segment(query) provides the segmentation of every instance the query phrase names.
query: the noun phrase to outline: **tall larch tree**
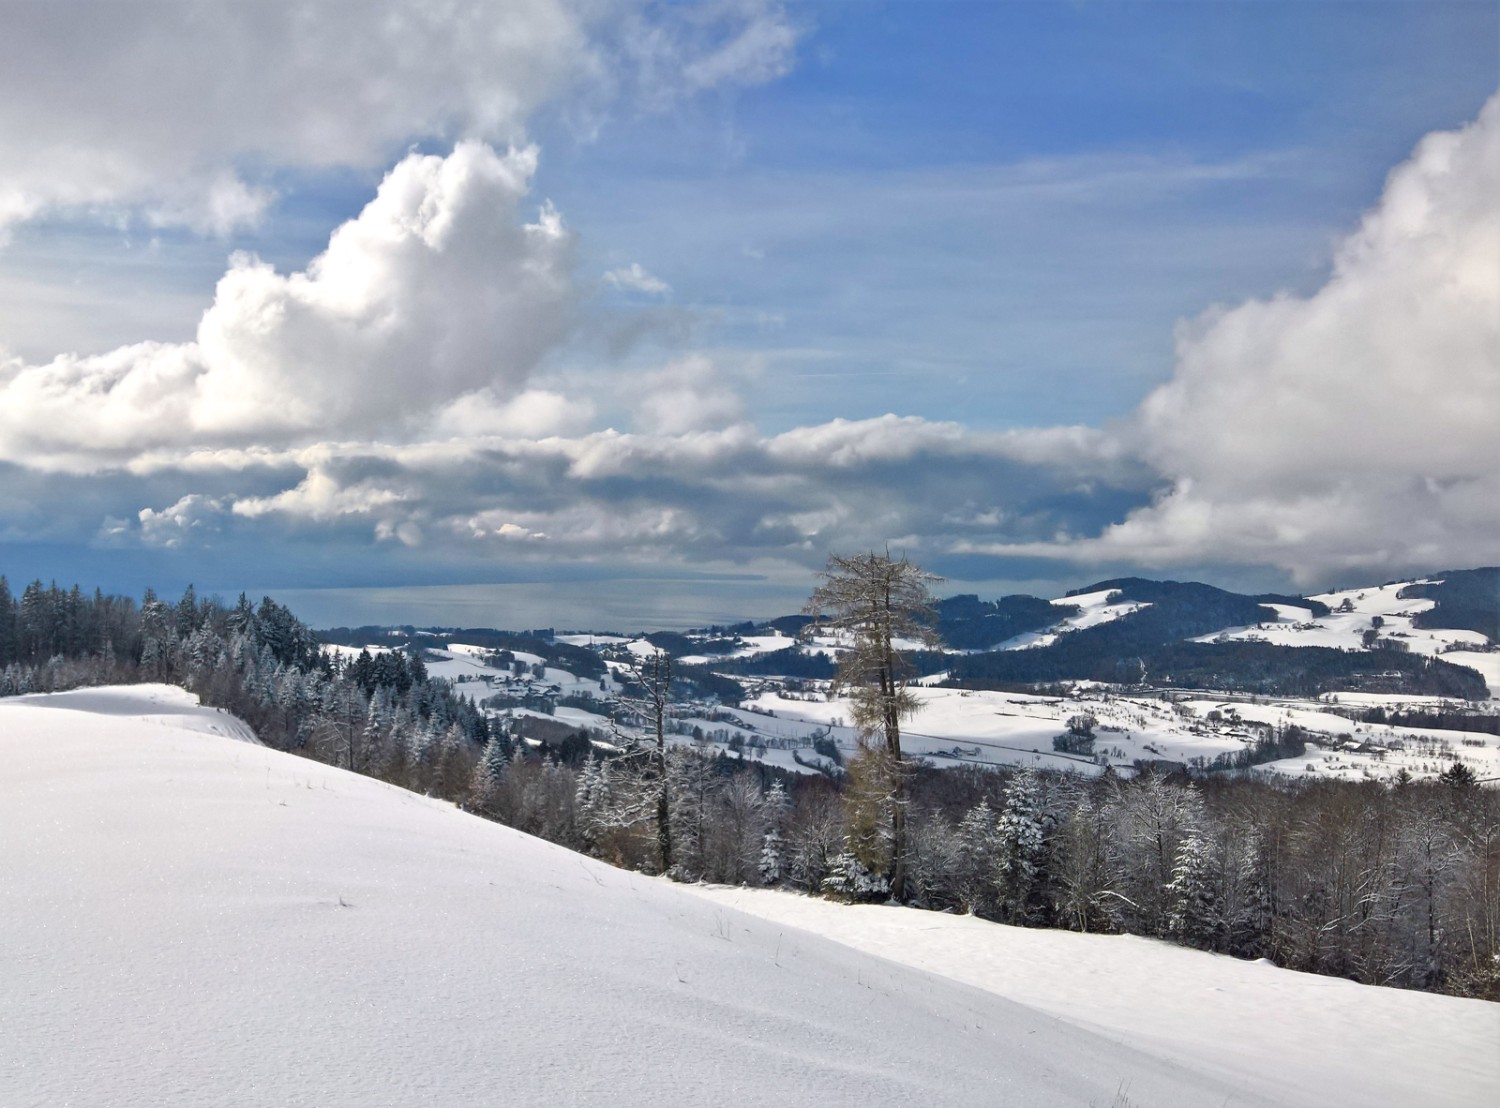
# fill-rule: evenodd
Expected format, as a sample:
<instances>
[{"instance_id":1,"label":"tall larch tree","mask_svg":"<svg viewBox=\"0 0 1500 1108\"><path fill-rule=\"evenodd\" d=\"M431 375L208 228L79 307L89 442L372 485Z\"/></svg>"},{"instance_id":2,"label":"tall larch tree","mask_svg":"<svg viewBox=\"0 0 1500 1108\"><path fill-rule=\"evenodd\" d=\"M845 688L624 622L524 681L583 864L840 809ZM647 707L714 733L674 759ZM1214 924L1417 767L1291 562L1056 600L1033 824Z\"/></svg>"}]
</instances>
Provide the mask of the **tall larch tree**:
<instances>
[{"instance_id":1,"label":"tall larch tree","mask_svg":"<svg viewBox=\"0 0 1500 1108\"><path fill-rule=\"evenodd\" d=\"M832 555L804 611L816 618L808 632L832 633L841 649L831 692L848 694L854 724L879 752L889 806L891 896L904 900L906 879L907 772L901 748L901 726L921 705L908 686L914 671L900 644L911 643L930 648L939 646L930 586L941 579L905 560L873 552L851 555Z\"/></svg>"}]
</instances>

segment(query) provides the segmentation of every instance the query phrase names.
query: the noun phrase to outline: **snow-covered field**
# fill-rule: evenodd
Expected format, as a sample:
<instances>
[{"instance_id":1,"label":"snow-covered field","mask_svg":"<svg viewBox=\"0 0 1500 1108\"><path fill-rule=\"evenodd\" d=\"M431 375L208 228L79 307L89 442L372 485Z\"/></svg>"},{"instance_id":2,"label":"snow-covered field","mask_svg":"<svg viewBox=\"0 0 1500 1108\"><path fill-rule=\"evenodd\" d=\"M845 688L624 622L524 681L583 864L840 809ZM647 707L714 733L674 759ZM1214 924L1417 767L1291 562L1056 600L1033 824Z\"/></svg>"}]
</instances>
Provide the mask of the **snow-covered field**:
<instances>
[{"instance_id":1,"label":"snow-covered field","mask_svg":"<svg viewBox=\"0 0 1500 1108\"><path fill-rule=\"evenodd\" d=\"M1500 1098L1500 1006L1354 985L1115 938L1024 933L911 911L846 909L757 896L737 904L608 867L417 795L248 743L242 726L175 690L149 686L0 700L0 936L0 1105L168 1105L821 1104L1110 1105L1122 1089L1134 1105L1490 1105Z\"/></svg>"},{"instance_id":2,"label":"snow-covered field","mask_svg":"<svg viewBox=\"0 0 1500 1108\"><path fill-rule=\"evenodd\" d=\"M366 652L372 656L383 653L388 653L392 648L386 645L370 644L360 647L338 644L324 644L320 649L335 657L350 660L356 659L361 652Z\"/></svg>"},{"instance_id":3,"label":"snow-covered field","mask_svg":"<svg viewBox=\"0 0 1500 1108\"><path fill-rule=\"evenodd\" d=\"M1380 637L1403 643L1412 654L1435 655L1454 647L1486 645L1487 638L1478 632L1460 629L1423 629L1412 626L1412 616L1431 610L1436 603L1429 599L1400 599L1397 594L1410 584L1431 583L1424 580L1400 582L1374 587L1319 594L1308 598L1326 604L1332 610L1328 616L1314 616L1312 609L1283 604L1270 604L1280 617L1276 622L1227 629L1197 638L1193 641L1256 640L1284 646L1315 646L1361 650L1365 632L1375 629ZM1473 664L1445 654L1445 659L1463 665ZM1372 621L1380 619L1378 628ZM1500 657L1482 654L1478 657Z\"/></svg>"},{"instance_id":4,"label":"snow-covered field","mask_svg":"<svg viewBox=\"0 0 1500 1108\"><path fill-rule=\"evenodd\" d=\"M936 765L1027 766L1096 775L1107 764L1129 774L1138 760L1209 765L1218 757L1243 751L1275 729L1295 724L1312 744L1303 756L1262 764L1257 773L1323 774L1345 779L1389 779L1402 770L1419 779L1438 776L1456 760L1464 760L1482 781L1500 781L1500 737L1483 733L1356 723L1338 711L1378 706L1400 710L1445 708L1440 698L1349 692L1312 699L1197 693L1136 695L1086 682L1072 682L1066 696L915 687L922 708L903 731L903 749ZM799 743L825 731L847 754L858 748L848 700L822 696L823 682L804 682L813 692L788 692L772 679L738 709L725 709L714 721L701 716L700 707L680 707L673 716L723 745L736 735L750 746L749 755L794 772L809 773L810 751L793 752ZM619 693L621 663L610 659L606 684L548 665L541 677L487 666L487 649L455 642L429 654L428 673L454 681L457 693L477 702L498 693L609 698ZM1339 606L1347 597L1355 611L1323 618L1315 629L1300 625L1296 613L1310 617L1310 610L1289 608L1285 623L1243 630L1246 635L1262 635L1281 627L1288 644L1322 645L1325 635L1354 646L1373 615L1385 614L1382 633L1404 635L1412 611L1431 602L1395 600L1397 585L1325 596ZM1095 720L1094 756L1055 751L1053 741L1077 715ZM1444 658L1481 669L1495 689L1500 689L1500 653L1448 652ZM559 705L550 716L578 727L610 730L609 715ZM1081 625L1117 617L1103 592L1070 599L1082 603ZM1410 632L1415 648L1433 652L1472 633L1460 631ZM784 647L797 640L770 635L745 638L733 657ZM655 653L646 640L630 640L628 649L639 658ZM530 667L543 660L537 655L515 651L515 658ZM514 708L512 714L543 714L527 708ZM713 662L707 655L678 661ZM692 738L678 734L672 741L690 743ZM809 649L838 649L829 642Z\"/></svg>"},{"instance_id":5,"label":"snow-covered field","mask_svg":"<svg viewBox=\"0 0 1500 1108\"><path fill-rule=\"evenodd\" d=\"M425 663L429 675L455 682L455 691L476 702L500 692L520 692L527 688L545 689L553 688L559 696L582 695L601 696L618 691L618 684L611 679L606 682L606 689L601 690L598 679L581 678L569 671L552 666L544 666L544 674L539 677L529 674L518 676L506 669L492 667L483 660L493 652L487 648L459 643L449 643L446 649L429 651L430 659ZM544 662L541 656L523 651L511 651L515 659L529 666Z\"/></svg>"},{"instance_id":6,"label":"snow-covered field","mask_svg":"<svg viewBox=\"0 0 1500 1108\"><path fill-rule=\"evenodd\" d=\"M1302 727L1312 743L1303 757L1262 764L1257 771L1299 774L1320 772L1346 778L1390 778L1403 768L1415 778L1436 777L1457 759L1466 762L1482 780L1500 779L1500 737L1483 733L1356 723L1334 712L1332 703L1290 698L1225 699L1206 693L1169 698L1123 696L1079 683L1067 697L933 688L912 689L923 706L902 731L903 750L940 766L961 764L1019 766L1097 773L1103 767L1087 757L1053 751L1052 741L1075 715L1095 718L1095 755L1126 773L1136 760L1189 763L1243 750L1265 731L1252 725ZM852 712L847 699L797 698L767 690L733 713L748 727L774 737L807 736L828 727L839 747L853 753L857 734L847 723ZM1362 706L1377 702L1392 706L1435 707L1437 698L1355 697L1340 698Z\"/></svg>"}]
</instances>

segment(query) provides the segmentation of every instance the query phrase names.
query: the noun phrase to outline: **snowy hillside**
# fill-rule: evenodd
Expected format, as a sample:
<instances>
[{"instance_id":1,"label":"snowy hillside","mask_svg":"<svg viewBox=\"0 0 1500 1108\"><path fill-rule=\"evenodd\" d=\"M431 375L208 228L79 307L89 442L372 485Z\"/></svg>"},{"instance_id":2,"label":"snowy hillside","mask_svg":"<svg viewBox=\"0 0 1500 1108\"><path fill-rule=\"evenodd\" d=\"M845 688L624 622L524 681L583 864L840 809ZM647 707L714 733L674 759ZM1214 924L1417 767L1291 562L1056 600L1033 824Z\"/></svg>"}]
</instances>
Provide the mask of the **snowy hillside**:
<instances>
[{"instance_id":1,"label":"snowy hillside","mask_svg":"<svg viewBox=\"0 0 1500 1108\"><path fill-rule=\"evenodd\" d=\"M779 924L806 928L877 956L976 986L1197 1070L1206 1066L1249 1093L1252 1073L1255 1088L1280 1104L1458 1106L1500 1093L1500 1061L1491 1045L1500 1035L1500 1006L1455 1007L1450 997L1425 996L1284 971L1268 963L1212 955L1133 935L1098 936L1058 930L1008 927L965 916L924 914L893 906L845 906L779 890L698 886L699 895ZM1137 1089L1131 1091L1132 1103L1148 1103Z\"/></svg>"},{"instance_id":2,"label":"snowy hillside","mask_svg":"<svg viewBox=\"0 0 1500 1108\"><path fill-rule=\"evenodd\" d=\"M1439 711L1450 705L1440 698L1346 692L1315 698L1234 695L1183 691L1167 697L1074 681L1065 695L922 687L912 689L923 707L903 731L903 749L935 766L1025 766L1094 775L1108 765L1127 775L1142 761L1209 766L1251 750L1286 727L1297 727L1310 745L1302 756L1259 761L1256 773L1323 774L1349 780L1388 779L1403 771L1420 780L1438 776L1455 761L1465 762L1482 782L1500 782L1500 736L1484 732L1357 721L1349 716L1369 707L1397 711ZM704 741L737 757L750 757L795 773L816 773L821 760L810 751L814 738L824 737L852 757L858 746L848 698L828 698L819 682L808 692L787 691L778 680L764 680L740 706L681 703L672 707L668 741L686 745ZM499 711L501 718L535 717L589 732L603 744L614 725L608 704L621 690L617 661L603 683L545 664L539 656L515 651L515 659L542 672L519 675L484 664L481 650L457 644L430 653L428 672L454 681L457 693L478 703L499 693L518 703ZM1053 743L1075 717L1093 719L1094 753L1060 752ZM564 697L582 698L595 707L550 703ZM1500 653L1474 655L1500 667ZM1500 700L1470 710L1494 714ZM531 697L550 702L544 707L525 707Z\"/></svg>"},{"instance_id":3,"label":"snowy hillside","mask_svg":"<svg viewBox=\"0 0 1500 1108\"><path fill-rule=\"evenodd\" d=\"M1343 590L1308 597L1329 607L1329 615L1316 616L1311 609L1284 604L1267 605L1277 610L1279 621L1247 627L1227 628L1214 634L1199 637L1194 641L1235 640L1256 640L1291 646L1320 646L1350 649L1367 649L1366 633L1374 631L1373 642L1385 639L1403 644L1408 651L1431 656L1456 649L1485 647L1488 639L1477 631L1444 628L1424 629L1413 626L1413 616L1434 609L1434 600L1403 598L1398 595L1410 585L1428 583L1425 578L1368 588ZM1467 658L1458 664L1473 664Z\"/></svg>"},{"instance_id":4,"label":"snowy hillside","mask_svg":"<svg viewBox=\"0 0 1500 1108\"><path fill-rule=\"evenodd\" d=\"M1229 629L1199 641L1226 639L1259 640L1287 646L1328 646L1349 649L1366 649L1393 642L1413 653L1442 657L1445 661L1475 669L1484 677L1493 697L1500 697L1500 653L1485 650L1489 639L1478 631L1448 628L1425 629L1413 626L1413 617L1434 607L1431 599L1401 598L1398 594L1411 585L1429 583L1423 578L1368 588L1342 590L1308 597L1329 606L1330 614L1316 618L1306 609L1275 605L1281 618L1276 623ZM1367 644L1365 636L1374 631L1373 641Z\"/></svg>"},{"instance_id":5,"label":"snowy hillside","mask_svg":"<svg viewBox=\"0 0 1500 1108\"><path fill-rule=\"evenodd\" d=\"M1500 1005L1357 986L1118 938L1067 936L1076 949L1024 954L1006 930L908 910L866 928L867 910L774 911L753 898L740 907L603 865L411 793L254 745L235 721L161 685L0 700L1 976L6 985L0 1055L0 1104L153 1105L827 1104L1110 1105L1123 1088L1134 1105L1493 1104L1500 1096Z\"/></svg>"},{"instance_id":6,"label":"snowy hillside","mask_svg":"<svg viewBox=\"0 0 1500 1108\"><path fill-rule=\"evenodd\" d=\"M1114 590L1106 589L1052 600L1052 604L1059 607L1076 606L1080 611L1061 620L1056 624L1044 630L1024 633L997 645L995 649L1005 650L1034 648L1052 645L1062 636L1071 632L1115 621L1150 605L1138 602L1116 602L1111 599L1116 595Z\"/></svg>"}]
</instances>

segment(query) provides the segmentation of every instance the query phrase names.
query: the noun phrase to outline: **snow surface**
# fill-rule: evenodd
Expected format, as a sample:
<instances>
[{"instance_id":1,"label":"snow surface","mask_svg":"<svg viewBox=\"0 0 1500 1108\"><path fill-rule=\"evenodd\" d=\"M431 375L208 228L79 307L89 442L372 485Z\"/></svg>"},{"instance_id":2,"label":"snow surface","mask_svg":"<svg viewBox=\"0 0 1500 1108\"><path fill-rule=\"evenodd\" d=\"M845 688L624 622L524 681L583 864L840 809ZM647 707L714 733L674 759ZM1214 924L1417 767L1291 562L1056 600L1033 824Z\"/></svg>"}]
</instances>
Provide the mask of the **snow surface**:
<instances>
[{"instance_id":1,"label":"snow surface","mask_svg":"<svg viewBox=\"0 0 1500 1108\"><path fill-rule=\"evenodd\" d=\"M626 636L606 633L567 633L553 635L553 642L576 646L587 647L624 644L631 640Z\"/></svg>"},{"instance_id":2,"label":"snow surface","mask_svg":"<svg viewBox=\"0 0 1500 1108\"><path fill-rule=\"evenodd\" d=\"M368 652L372 657L379 654L391 652L392 648L388 645L370 644L358 647L340 644L322 644L319 649L333 656L351 659L357 658L360 653Z\"/></svg>"},{"instance_id":3,"label":"snow surface","mask_svg":"<svg viewBox=\"0 0 1500 1108\"><path fill-rule=\"evenodd\" d=\"M1123 1089L1135 1105L1492 1104L1500 1097L1500 1006L1351 985L1124 939L1021 931L911 911L853 909L736 892L706 894L614 869L394 787L228 738L228 716L192 706L179 691L147 687L0 700L0 883L1 1105L226 1105L762 1104L1109 1105ZM769 918L773 904L795 906L796 918Z\"/></svg>"},{"instance_id":4,"label":"snow surface","mask_svg":"<svg viewBox=\"0 0 1500 1108\"><path fill-rule=\"evenodd\" d=\"M1137 760L1192 763L1248 749L1267 732L1252 725L1301 727L1312 744L1303 757L1263 763L1256 772L1292 774L1323 773L1348 779L1389 779L1404 769L1416 779L1436 778L1456 760L1464 760L1483 782L1500 782L1500 737L1484 733L1357 723L1334 710L1377 705L1396 709L1453 707L1440 698L1350 693L1329 694L1321 700L1192 692L1133 696L1077 681L1066 696L912 687L921 707L902 729L903 752L936 765L1028 766L1097 774L1105 763L1128 775ZM746 700L740 709L724 709L746 728L769 738L807 737L831 727L830 737L849 755L857 749L857 734L849 724L853 709L847 698L792 694L768 689ZM1075 715L1095 717L1095 757L1054 752L1052 743Z\"/></svg>"},{"instance_id":5,"label":"snow surface","mask_svg":"<svg viewBox=\"0 0 1500 1108\"><path fill-rule=\"evenodd\" d=\"M1375 616L1382 620L1379 636L1404 643L1410 652L1430 656L1443 654L1444 660L1473 667L1485 676L1493 697L1500 689L1500 656L1468 651L1464 656L1446 653L1456 648L1485 646L1489 640L1479 632L1460 629L1423 629L1412 626L1412 616L1431 610L1436 602L1429 599L1401 599L1397 594L1408 586L1431 581L1415 580L1362 589L1340 590L1309 598L1327 604L1332 611L1326 616L1314 616L1311 609L1277 603L1265 605L1277 611L1277 622L1228 628L1191 640L1201 642L1242 640L1261 641L1287 646L1315 646L1363 650L1363 634L1372 628ZM1350 611L1339 611L1347 603ZM1474 658L1487 660L1476 664Z\"/></svg>"},{"instance_id":6,"label":"snow surface","mask_svg":"<svg viewBox=\"0 0 1500 1108\"><path fill-rule=\"evenodd\" d=\"M1065 698L1018 693L913 687L911 691L923 705L902 730L902 748L908 755L930 759L936 765L1028 766L1097 774L1104 767L1092 757L1055 752L1053 742L1074 715L1093 715L1097 722L1095 749L1100 757L1127 774L1136 760L1163 759L1185 763L1200 756L1206 760L1241 749L1255 737L1247 729L1227 723L1210 727L1191 711L1159 697L1133 698L1109 694L1081 685ZM772 737L806 736L831 725L834 742L852 754L857 748L857 735L849 724L853 709L847 698L798 698L767 690L746 701L745 708L732 711L742 723ZM1333 717L1344 731L1349 721Z\"/></svg>"},{"instance_id":7,"label":"snow surface","mask_svg":"<svg viewBox=\"0 0 1500 1108\"><path fill-rule=\"evenodd\" d=\"M877 956L972 985L1188 1068L1215 1073L1241 1091L1228 1103L1248 1103L1253 1095L1286 1105L1492 1106L1500 1102L1500 1005L1363 985L1187 949L1141 937L1084 935L1064 931L1007 927L976 919L886 906L845 906L774 890L697 886L693 891L714 903L753 914L775 924L811 930ZM1150 1098L1137 1087L1129 1093L1132 1103L1150 1104Z\"/></svg>"},{"instance_id":8,"label":"snow surface","mask_svg":"<svg viewBox=\"0 0 1500 1108\"><path fill-rule=\"evenodd\" d=\"M801 640L776 632L766 635L755 635L739 636L742 645L732 651L725 653L684 655L677 659L679 663L689 665L703 665L722 660L746 658L777 651L798 645ZM822 648L822 652L827 652L827 648Z\"/></svg>"},{"instance_id":9,"label":"snow surface","mask_svg":"<svg viewBox=\"0 0 1500 1108\"><path fill-rule=\"evenodd\" d=\"M1077 614L1066 618L1046 630L1024 632L997 645L995 650L1012 650L1038 648L1052 645L1063 635L1070 632L1111 622L1149 606L1142 602L1128 602L1110 603L1109 599L1118 590L1100 590L1095 592L1054 599L1049 602L1056 606L1077 606L1080 610Z\"/></svg>"},{"instance_id":10,"label":"snow surface","mask_svg":"<svg viewBox=\"0 0 1500 1108\"><path fill-rule=\"evenodd\" d=\"M598 696L619 691L617 683L608 680L606 690L600 690L598 678L580 678L570 671L552 666L544 666L544 676L536 678L528 674L518 678L507 668L494 668L483 661L493 652L483 647L451 642L445 649L428 650L429 660L425 663L429 675L452 681L457 694L476 703L498 693L545 689L554 685L559 696L582 695ZM511 651L514 658L530 666L543 661L541 656L523 651Z\"/></svg>"}]
</instances>

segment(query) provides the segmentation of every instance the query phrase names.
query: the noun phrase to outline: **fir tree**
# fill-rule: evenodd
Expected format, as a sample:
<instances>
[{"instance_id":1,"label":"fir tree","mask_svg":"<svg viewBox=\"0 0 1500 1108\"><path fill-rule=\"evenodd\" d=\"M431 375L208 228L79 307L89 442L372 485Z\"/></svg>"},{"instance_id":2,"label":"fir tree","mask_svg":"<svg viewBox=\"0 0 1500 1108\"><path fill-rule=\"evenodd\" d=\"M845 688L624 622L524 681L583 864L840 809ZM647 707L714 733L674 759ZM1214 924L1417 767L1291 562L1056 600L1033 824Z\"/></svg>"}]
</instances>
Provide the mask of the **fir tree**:
<instances>
[{"instance_id":1,"label":"fir tree","mask_svg":"<svg viewBox=\"0 0 1500 1108\"><path fill-rule=\"evenodd\" d=\"M1272 902L1269 866L1264 836L1258 828L1251 827L1247 833L1241 846L1236 876L1237 882L1238 903L1228 922L1229 932L1229 952L1242 957L1255 958L1265 953L1272 922Z\"/></svg>"},{"instance_id":2,"label":"fir tree","mask_svg":"<svg viewBox=\"0 0 1500 1108\"><path fill-rule=\"evenodd\" d=\"M1167 887L1167 932L1180 942L1208 950L1219 949L1224 928L1223 899L1218 887L1208 840L1204 834L1195 829L1182 840L1177 849L1171 880Z\"/></svg>"},{"instance_id":3,"label":"fir tree","mask_svg":"<svg viewBox=\"0 0 1500 1108\"><path fill-rule=\"evenodd\" d=\"M773 825L764 835L758 870L761 883L768 886L778 885L781 881L784 862L784 844L779 830Z\"/></svg>"},{"instance_id":4,"label":"fir tree","mask_svg":"<svg viewBox=\"0 0 1500 1108\"><path fill-rule=\"evenodd\" d=\"M989 915L994 911L996 898L995 885L998 873L998 856L1000 843L996 817L987 800L983 800L966 813L958 828L959 852L959 872L954 886L964 910L976 915Z\"/></svg>"},{"instance_id":5,"label":"fir tree","mask_svg":"<svg viewBox=\"0 0 1500 1108\"><path fill-rule=\"evenodd\" d=\"M828 872L821 882L821 887L824 893L839 899L851 902L873 899L890 894L889 882L882 875L871 872L847 846L831 859Z\"/></svg>"},{"instance_id":6,"label":"fir tree","mask_svg":"<svg viewBox=\"0 0 1500 1108\"><path fill-rule=\"evenodd\" d=\"M1037 922L1040 917L1048 823L1043 803L1040 780L1034 770L1026 769L1015 775L1007 788L1005 806L997 824L995 846L997 891L1001 916L1008 922L1022 924Z\"/></svg>"}]
</instances>

